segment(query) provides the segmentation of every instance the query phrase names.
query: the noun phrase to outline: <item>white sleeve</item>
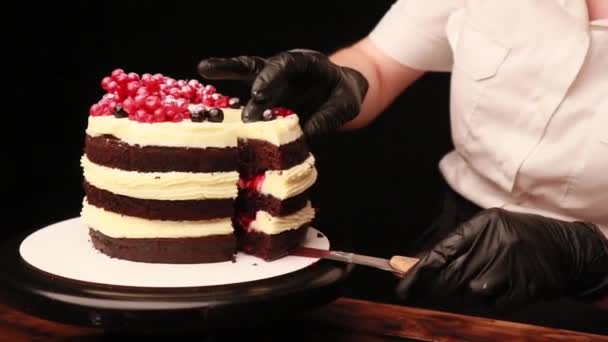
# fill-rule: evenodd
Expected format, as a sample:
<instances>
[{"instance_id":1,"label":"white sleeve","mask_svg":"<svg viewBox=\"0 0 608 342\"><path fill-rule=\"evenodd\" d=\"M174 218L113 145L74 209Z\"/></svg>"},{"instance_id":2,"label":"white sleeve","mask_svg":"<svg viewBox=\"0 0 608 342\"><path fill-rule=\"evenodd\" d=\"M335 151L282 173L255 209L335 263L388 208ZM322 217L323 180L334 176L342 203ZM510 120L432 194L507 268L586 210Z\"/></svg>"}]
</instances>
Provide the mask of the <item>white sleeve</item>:
<instances>
[{"instance_id":1,"label":"white sleeve","mask_svg":"<svg viewBox=\"0 0 608 342\"><path fill-rule=\"evenodd\" d=\"M398 0L385 15L369 35L372 42L388 56L400 63L419 70L430 71L451 71L453 62L452 52L446 35L446 25L451 13L465 6L465 0Z\"/></svg>"}]
</instances>

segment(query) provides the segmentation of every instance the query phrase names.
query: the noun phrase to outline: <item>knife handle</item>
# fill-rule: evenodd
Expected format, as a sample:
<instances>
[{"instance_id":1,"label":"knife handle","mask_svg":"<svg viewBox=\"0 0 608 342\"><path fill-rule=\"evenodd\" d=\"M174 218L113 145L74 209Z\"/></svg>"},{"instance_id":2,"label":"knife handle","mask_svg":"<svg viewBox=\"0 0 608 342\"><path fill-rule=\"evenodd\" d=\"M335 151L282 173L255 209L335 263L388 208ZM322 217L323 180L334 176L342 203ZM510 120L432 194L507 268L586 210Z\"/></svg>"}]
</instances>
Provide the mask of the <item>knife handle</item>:
<instances>
[{"instance_id":1,"label":"knife handle","mask_svg":"<svg viewBox=\"0 0 608 342\"><path fill-rule=\"evenodd\" d=\"M400 256L393 256L389 261L389 263L393 268L397 270L401 273L404 274L413 266L419 261L419 259L410 257Z\"/></svg>"}]
</instances>

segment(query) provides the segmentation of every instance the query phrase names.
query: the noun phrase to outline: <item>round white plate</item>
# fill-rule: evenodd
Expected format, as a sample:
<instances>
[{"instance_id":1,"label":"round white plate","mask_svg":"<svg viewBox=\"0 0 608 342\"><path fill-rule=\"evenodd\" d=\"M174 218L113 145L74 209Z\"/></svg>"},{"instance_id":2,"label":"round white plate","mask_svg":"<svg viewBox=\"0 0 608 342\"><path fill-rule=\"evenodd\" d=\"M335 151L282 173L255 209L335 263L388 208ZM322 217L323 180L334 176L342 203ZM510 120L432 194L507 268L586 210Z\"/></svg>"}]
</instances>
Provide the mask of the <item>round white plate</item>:
<instances>
[{"instance_id":1,"label":"round white plate","mask_svg":"<svg viewBox=\"0 0 608 342\"><path fill-rule=\"evenodd\" d=\"M289 256L270 262L238 252L235 262L227 262L204 264L160 264L135 262L111 258L93 248L88 233L88 228L78 217L54 224L38 230L27 237L20 245L20 253L23 259L32 266L45 272L66 278L87 282L111 285L160 288L165 287L195 287L231 284L257 280L279 276L302 269L316 262L316 258ZM303 246L329 250L329 240L315 229L310 228Z\"/></svg>"}]
</instances>

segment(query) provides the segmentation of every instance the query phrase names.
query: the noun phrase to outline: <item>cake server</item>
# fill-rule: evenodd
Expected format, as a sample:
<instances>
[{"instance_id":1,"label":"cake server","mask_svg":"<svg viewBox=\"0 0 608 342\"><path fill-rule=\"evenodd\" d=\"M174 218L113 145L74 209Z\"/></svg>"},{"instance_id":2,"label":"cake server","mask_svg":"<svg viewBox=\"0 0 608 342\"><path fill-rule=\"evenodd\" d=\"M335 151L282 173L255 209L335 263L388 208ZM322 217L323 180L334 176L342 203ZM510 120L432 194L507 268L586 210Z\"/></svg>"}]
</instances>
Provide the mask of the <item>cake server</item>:
<instances>
[{"instance_id":1,"label":"cake server","mask_svg":"<svg viewBox=\"0 0 608 342\"><path fill-rule=\"evenodd\" d=\"M352 253L350 252L326 250L304 247L299 247L290 253L292 255L306 257L319 258L333 260L347 263L367 266L400 274L405 274L412 266L418 262L418 259L410 257L400 256L394 256L388 259Z\"/></svg>"}]
</instances>

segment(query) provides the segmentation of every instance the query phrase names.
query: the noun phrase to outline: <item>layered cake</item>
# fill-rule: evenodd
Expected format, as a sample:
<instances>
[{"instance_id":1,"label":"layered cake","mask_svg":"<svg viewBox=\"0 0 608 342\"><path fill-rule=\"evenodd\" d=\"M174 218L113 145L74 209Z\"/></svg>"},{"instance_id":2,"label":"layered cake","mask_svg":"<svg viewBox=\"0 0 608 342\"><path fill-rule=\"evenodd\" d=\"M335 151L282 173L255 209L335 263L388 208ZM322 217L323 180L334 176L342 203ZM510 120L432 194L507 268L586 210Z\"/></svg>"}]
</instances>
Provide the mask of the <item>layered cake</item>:
<instances>
[{"instance_id":1,"label":"layered cake","mask_svg":"<svg viewBox=\"0 0 608 342\"><path fill-rule=\"evenodd\" d=\"M160 75L126 73L119 68L101 82L107 93L90 110L82 161L85 196L81 216L88 228L93 247L110 256L133 261L163 263L202 263L226 261L233 258L238 248L267 260L273 260L287 254L290 249L300 244L314 215L306 192L316 179L313 156L309 152L295 113L283 108L268 110L261 122L245 123L241 122L241 106L238 100L221 94L211 85L204 86L196 80L184 81Z\"/></svg>"}]
</instances>

